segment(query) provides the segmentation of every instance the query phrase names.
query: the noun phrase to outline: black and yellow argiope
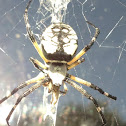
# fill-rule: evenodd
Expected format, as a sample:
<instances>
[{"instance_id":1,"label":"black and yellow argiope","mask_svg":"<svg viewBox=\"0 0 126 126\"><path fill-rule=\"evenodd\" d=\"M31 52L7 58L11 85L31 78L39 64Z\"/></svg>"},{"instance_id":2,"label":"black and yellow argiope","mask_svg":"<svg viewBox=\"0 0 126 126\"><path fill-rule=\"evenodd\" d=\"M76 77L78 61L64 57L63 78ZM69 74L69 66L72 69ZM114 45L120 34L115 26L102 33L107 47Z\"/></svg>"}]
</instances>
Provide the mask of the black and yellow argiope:
<instances>
[{"instance_id":1,"label":"black and yellow argiope","mask_svg":"<svg viewBox=\"0 0 126 126\"><path fill-rule=\"evenodd\" d=\"M101 109L95 99L81 87L74 82L76 82L80 83L93 89L98 91L102 94L112 99L116 100L116 97L111 95L106 92L105 92L100 88L93 84L84 80L74 76L67 73L67 71L73 68L83 62L84 62L84 59L80 57L82 56L91 48L99 34L100 33L98 28L96 27L91 23L87 21L87 23L91 25L96 30L94 36L91 40L89 44L84 47L77 55L75 55L78 45L77 36L74 30L68 25L61 23L52 24L47 28L45 30L42 35L41 42L41 49L39 46L36 40L32 31L31 30L28 18L28 10L32 0L29 0L29 2L25 10L24 18L28 35L30 40L34 46L41 58L44 60L45 64L42 63L36 59L35 59L31 57L30 60L39 71L43 72L42 76L40 76L41 74L40 75L36 77L26 81L17 87L7 96L0 100L0 104L6 100L11 96L17 92L19 90L33 83L37 83L36 84L32 86L23 93L17 100L6 119L8 126L9 126L9 120L13 112L22 99L41 86L47 87L49 92L52 94L51 104L54 105L56 104L60 93L65 94L66 94L68 89L67 88L66 83L69 84L77 90L87 98L91 100L94 104L95 105L97 110L101 117L102 121L102 125L106 125L106 121ZM60 86L63 85L64 89L64 91L60 91Z\"/></svg>"}]
</instances>

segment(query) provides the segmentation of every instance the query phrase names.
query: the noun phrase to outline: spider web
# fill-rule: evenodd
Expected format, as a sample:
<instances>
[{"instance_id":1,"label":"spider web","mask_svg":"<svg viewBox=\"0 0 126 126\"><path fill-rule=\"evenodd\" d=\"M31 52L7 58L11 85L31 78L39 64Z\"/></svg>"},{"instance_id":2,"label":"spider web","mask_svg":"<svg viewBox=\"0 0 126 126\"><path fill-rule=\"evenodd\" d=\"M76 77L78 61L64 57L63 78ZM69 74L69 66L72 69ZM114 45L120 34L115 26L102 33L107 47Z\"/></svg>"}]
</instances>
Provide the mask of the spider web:
<instances>
[{"instance_id":1,"label":"spider web","mask_svg":"<svg viewBox=\"0 0 126 126\"><path fill-rule=\"evenodd\" d=\"M122 118L126 119L126 103L125 92L126 88L125 84L126 80L126 70L125 66L126 60L126 38L125 34L126 24L126 4L125 0L111 0L113 1L105 0L71 0L67 6L67 10L63 10L58 16L60 22L61 20L65 23L70 25L76 32L78 36L79 40L78 39L79 45L78 52L87 44L88 44L95 31L94 29L86 24L85 20L87 20L99 27L101 32L96 42L92 48L84 56L86 61L74 69L70 71L70 73L93 83L110 93L117 96L118 100L116 102L105 97L96 92L89 89L90 88L83 87L99 101L103 100L107 102L111 108L115 108L115 112L113 109L113 115L116 121L116 125L120 125L115 113L117 109L122 116ZM0 98L1 98L7 94L15 87L21 83L35 76L39 73L32 65L28 60L31 56L36 58L41 61L41 59L27 37L26 30L23 17L24 11L28 0L0 0L0 55L1 59L0 66L0 85L1 89ZM49 1L44 1L43 5L41 4L41 0L36 1L34 0L29 10L29 19L31 27L35 34L38 41L42 33L57 17L52 19L51 10L50 8L46 8ZM17 108L14 113L10 121L14 125L18 125L18 122L27 115L30 110L30 114L37 112L42 112L41 105L42 107L42 102L43 88L36 91L23 100ZM60 97L59 101L58 110L64 108L70 101L74 104L78 103L83 104L84 113L89 113L85 109L86 105L91 102L88 100L68 85L68 92L67 96ZM27 89L25 88L4 103L0 105L0 124L2 125L6 124L5 120L11 108L15 104L15 99ZM17 118L17 123L13 122L14 118ZM85 114L85 121L87 119Z\"/></svg>"}]
</instances>

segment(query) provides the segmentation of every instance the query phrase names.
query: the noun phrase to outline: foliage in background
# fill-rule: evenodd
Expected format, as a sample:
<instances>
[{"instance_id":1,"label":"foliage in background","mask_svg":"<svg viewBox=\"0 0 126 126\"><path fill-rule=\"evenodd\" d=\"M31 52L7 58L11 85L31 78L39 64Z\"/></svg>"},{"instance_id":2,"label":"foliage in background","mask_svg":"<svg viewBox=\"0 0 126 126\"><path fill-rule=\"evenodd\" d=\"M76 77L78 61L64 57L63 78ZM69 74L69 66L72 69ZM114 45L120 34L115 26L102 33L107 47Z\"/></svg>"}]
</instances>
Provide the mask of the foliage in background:
<instances>
[{"instance_id":1,"label":"foliage in background","mask_svg":"<svg viewBox=\"0 0 126 126\"><path fill-rule=\"evenodd\" d=\"M84 107L81 105L76 105L70 104L65 107L61 112L58 112L57 117L57 121L56 126L101 126L102 123L98 113L97 112L95 107L91 102L88 106ZM21 118L18 126L50 126L48 121L43 122L41 113L36 111L37 112L30 112L30 110L27 114L22 116ZM101 102L100 106L102 106L103 111L107 121L107 125L105 126L126 126L126 122L124 122L120 115L119 115L117 111L112 110L108 107L108 103L106 102ZM15 118L14 122L17 122L17 118Z\"/></svg>"}]
</instances>

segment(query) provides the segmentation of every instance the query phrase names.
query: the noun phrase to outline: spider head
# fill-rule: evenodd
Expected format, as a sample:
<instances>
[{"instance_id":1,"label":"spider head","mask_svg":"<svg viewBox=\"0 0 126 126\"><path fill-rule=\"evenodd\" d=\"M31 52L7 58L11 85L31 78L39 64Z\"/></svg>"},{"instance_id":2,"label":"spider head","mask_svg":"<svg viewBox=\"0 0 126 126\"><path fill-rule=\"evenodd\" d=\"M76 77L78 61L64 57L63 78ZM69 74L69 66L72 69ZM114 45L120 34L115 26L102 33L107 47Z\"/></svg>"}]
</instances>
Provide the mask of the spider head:
<instances>
[{"instance_id":1,"label":"spider head","mask_svg":"<svg viewBox=\"0 0 126 126\"><path fill-rule=\"evenodd\" d=\"M48 59L56 62L59 61L61 62L62 61L66 63L67 62L71 60L76 52L78 47L78 43L77 41L78 39L76 34L74 30L68 25L61 23L57 24L52 24L47 28L46 29L43 34L42 36L42 40L41 43L42 49L44 56Z\"/></svg>"},{"instance_id":2,"label":"spider head","mask_svg":"<svg viewBox=\"0 0 126 126\"><path fill-rule=\"evenodd\" d=\"M62 83L66 76L67 70L66 64L60 63L50 63L49 67L48 74L51 79L53 84L57 86L62 85Z\"/></svg>"}]
</instances>

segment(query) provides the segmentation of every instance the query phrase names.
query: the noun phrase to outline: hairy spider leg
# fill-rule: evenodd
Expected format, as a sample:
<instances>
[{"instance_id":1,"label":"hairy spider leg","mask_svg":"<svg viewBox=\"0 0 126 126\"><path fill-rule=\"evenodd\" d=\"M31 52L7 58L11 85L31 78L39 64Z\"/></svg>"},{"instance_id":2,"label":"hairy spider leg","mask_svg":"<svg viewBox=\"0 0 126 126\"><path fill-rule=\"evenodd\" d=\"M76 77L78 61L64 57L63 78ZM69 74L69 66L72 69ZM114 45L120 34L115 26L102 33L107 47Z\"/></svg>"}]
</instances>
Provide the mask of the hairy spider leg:
<instances>
[{"instance_id":1,"label":"hairy spider leg","mask_svg":"<svg viewBox=\"0 0 126 126\"><path fill-rule=\"evenodd\" d=\"M113 99L114 100L118 99L116 98L118 97L113 96L110 94L102 90L102 89L95 85L89 82L82 79L69 74L68 76L70 79L82 84L91 88L98 91L102 94L108 97L109 98Z\"/></svg>"},{"instance_id":2,"label":"hairy spider leg","mask_svg":"<svg viewBox=\"0 0 126 126\"><path fill-rule=\"evenodd\" d=\"M39 46L32 31L31 32L31 27L29 23L28 16L28 10L30 5L32 1L33 0L31 0L27 3L29 4L26 6L24 17L26 27L28 35L29 35L29 38L37 51L40 56L46 63L50 61L49 60L45 58L45 57L42 52L42 51Z\"/></svg>"},{"instance_id":3,"label":"hairy spider leg","mask_svg":"<svg viewBox=\"0 0 126 126\"><path fill-rule=\"evenodd\" d=\"M68 90L67 86L66 86L65 82L63 82L63 86L64 90L59 92L64 96L65 96Z\"/></svg>"},{"instance_id":4,"label":"hairy spider leg","mask_svg":"<svg viewBox=\"0 0 126 126\"><path fill-rule=\"evenodd\" d=\"M72 64L70 65L68 65L67 69L69 70L75 67L85 61L85 59L83 58L81 58L79 59Z\"/></svg>"},{"instance_id":5,"label":"hairy spider leg","mask_svg":"<svg viewBox=\"0 0 126 126\"><path fill-rule=\"evenodd\" d=\"M45 65L40 62L40 61L37 60L37 59L35 59L33 57L30 57L30 60L33 64L35 68L37 68L39 70L43 72L43 69L47 70L49 68L45 66ZM41 67L41 68L38 67ZM42 69L41 68L42 68Z\"/></svg>"},{"instance_id":6,"label":"hairy spider leg","mask_svg":"<svg viewBox=\"0 0 126 126\"><path fill-rule=\"evenodd\" d=\"M41 80L45 78L45 76L39 76L39 75L36 77L26 81L18 86L19 87L14 88L8 96L6 96L0 100L0 104L6 100L14 94L19 90L31 84Z\"/></svg>"},{"instance_id":7,"label":"hairy spider leg","mask_svg":"<svg viewBox=\"0 0 126 126\"><path fill-rule=\"evenodd\" d=\"M97 111L101 117L102 121L102 126L104 126L106 124L106 120L102 112L101 108L98 104L96 100L91 96L93 95L91 95L87 92L85 91L87 90L85 90L78 85L72 81L68 79L65 80L65 81L77 90L87 98L93 102L95 106Z\"/></svg>"},{"instance_id":8,"label":"hairy spider leg","mask_svg":"<svg viewBox=\"0 0 126 126\"><path fill-rule=\"evenodd\" d=\"M68 89L65 83L66 82L63 82L64 94L65 95L67 93Z\"/></svg>"},{"instance_id":9,"label":"hairy spider leg","mask_svg":"<svg viewBox=\"0 0 126 126\"><path fill-rule=\"evenodd\" d=\"M31 93L36 89L40 87L42 85L50 81L50 79L46 77L47 78L45 78L41 81L34 85L28 89L20 96L18 98L15 104L11 110L9 114L6 119L6 121L8 125L9 126L11 126L9 124L9 120L12 114L16 108L19 103L21 102L22 98L26 97L27 96Z\"/></svg>"},{"instance_id":10,"label":"hairy spider leg","mask_svg":"<svg viewBox=\"0 0 126 126\"><path fill-rule=\"evenodd\" d=\"M75 62L89 50L92 46L96 40L100 32L100 30L94 25L88 21L86 21L86 22L95 28L95 32L94 36L88 45L85 46L73 59L66 64L70 65L73 64Z\"/></svg>"}]
</instances>

